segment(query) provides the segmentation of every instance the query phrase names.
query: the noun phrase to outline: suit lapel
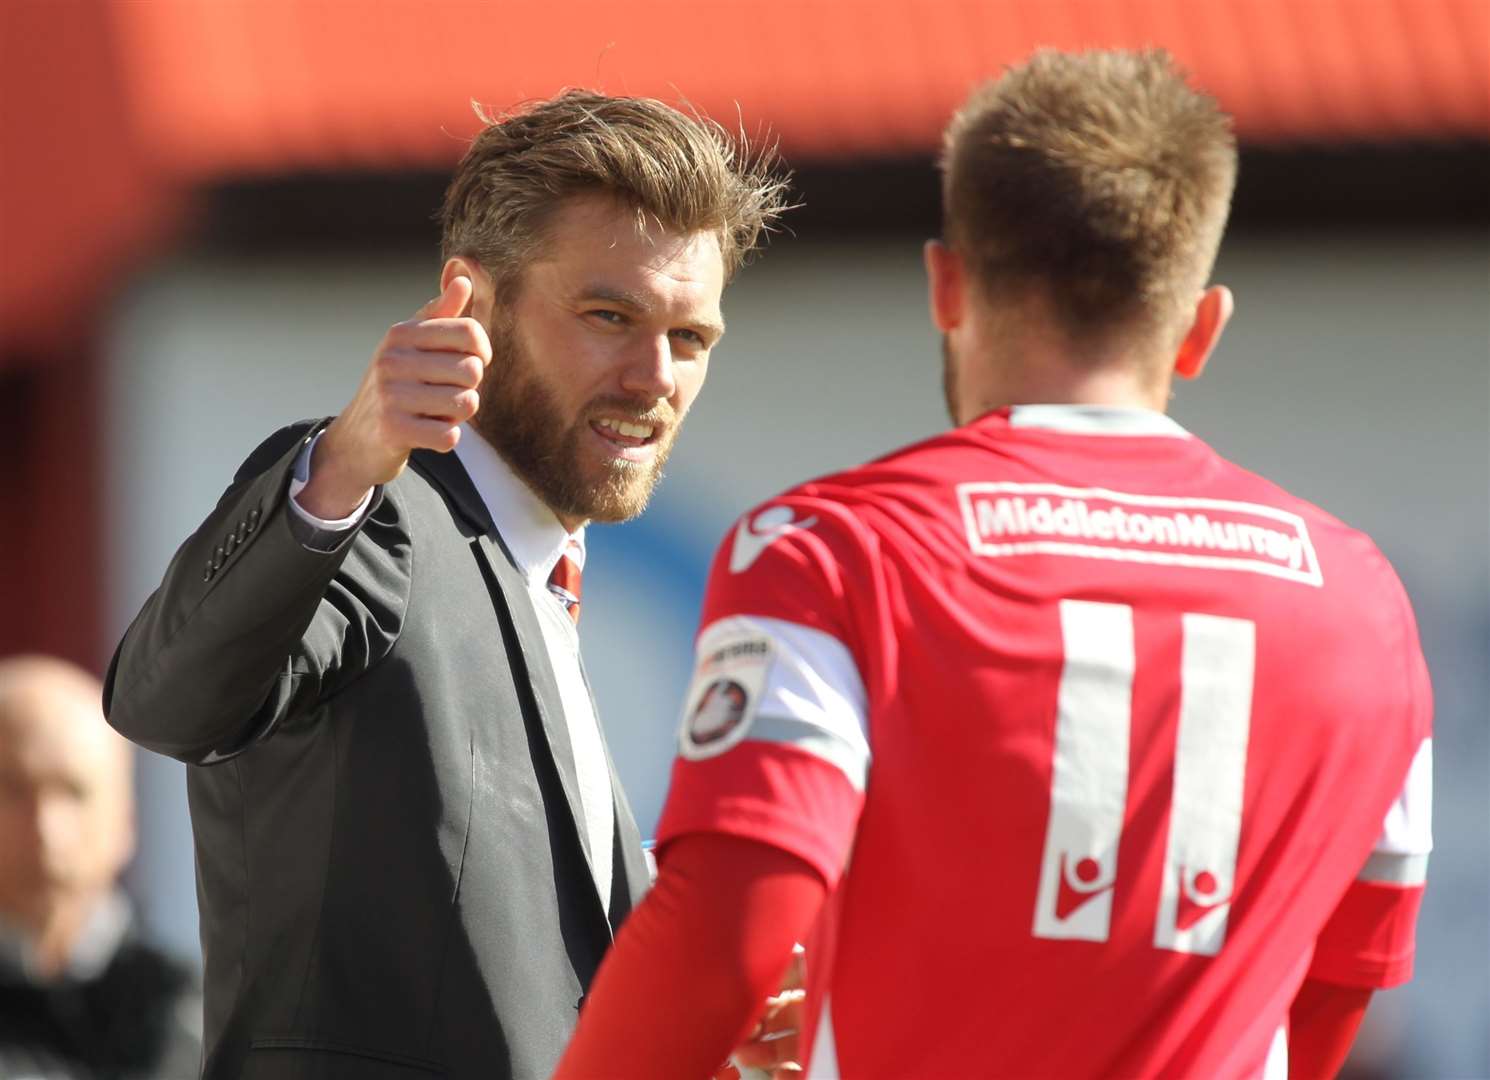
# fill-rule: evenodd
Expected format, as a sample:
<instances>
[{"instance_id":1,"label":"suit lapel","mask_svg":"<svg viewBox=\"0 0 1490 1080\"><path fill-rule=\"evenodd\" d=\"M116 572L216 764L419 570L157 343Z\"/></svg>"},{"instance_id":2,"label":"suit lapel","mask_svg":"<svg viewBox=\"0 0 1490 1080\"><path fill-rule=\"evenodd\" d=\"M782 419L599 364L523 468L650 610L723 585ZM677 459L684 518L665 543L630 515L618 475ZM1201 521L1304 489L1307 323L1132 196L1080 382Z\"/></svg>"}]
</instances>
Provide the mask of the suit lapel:
<instances>
[{"instance_id":1,"label":"suit lapel","mask_svg":"<svg viewBox=\"0 0 1490 1080\"><path fill-rule=\"evenodd\" d=\"M473 482L455 455L416 450L409 461L448 494L455 509L474 527L474 550L489 576L497 585L493 601L504 606L516 635L524 671L514 672L518 678L525 675L570 812L573 829L584 852L587 865L594 867L580 797L574 757L557 683L549 658L547 646L527 592L527 583L508 550ZM593 892L593 871L590 877Z\"/></svg>"}]
</instances>

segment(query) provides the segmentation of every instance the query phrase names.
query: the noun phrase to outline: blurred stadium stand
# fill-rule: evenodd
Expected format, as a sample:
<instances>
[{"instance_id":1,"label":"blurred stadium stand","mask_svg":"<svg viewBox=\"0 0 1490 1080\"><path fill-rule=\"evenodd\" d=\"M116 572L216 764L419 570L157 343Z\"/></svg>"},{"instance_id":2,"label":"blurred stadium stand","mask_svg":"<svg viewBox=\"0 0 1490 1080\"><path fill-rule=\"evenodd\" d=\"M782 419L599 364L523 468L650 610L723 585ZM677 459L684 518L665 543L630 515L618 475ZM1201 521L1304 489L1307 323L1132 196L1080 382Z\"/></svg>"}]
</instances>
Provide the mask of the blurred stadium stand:
<instances>
[{"instance_id":1,"label":"blurred stadium stand","mask_svg":"<svg viewBox=\"0 0 1490 1080\"><path fill-rule=\"evenodd\" d=\"M648 524L598 546L624 567L631 552L669 551L695 578L673 600L679 639L658 646L683 652L702 565L729 512L783 484L936 427L934 344L924 326L914 264L916 240L938 230L934 154L942 124L970 87L1037 47L1165 47L1235 116L1244 151L1227 263L1264 298L1241 312L1255 329L1291 302L1266 286L1307 288L1342 271L1379 292L1333 296L1336 327L1280 314L1275 337L1296 326L1320 340L1282 343L1335 356L1331 383L1228 389L1207 407L1204 389L1181 393L1179 415L1222 447L1378 535L1415 595L1440 701L1440 839L1418 983L1375 1007L1355 1075L1490 1076L1490 855L1487 824L1490 597L1486 591L1490 418L1490 0L656 0L535 5L417 0L5 0L0 5L0 542L0 653L46 650L98 669L168 554L265 425L308 413L292 388L271 415L216 429L171 427L182 399L219 412L238 379L203 376L189 398L130 383L132 351L173 339L146 330L185 301L238 333L217 355L205 329L200 366L252 361L253 305L284 302L265 279L325 266L337 288L396 298L344 345L343 367L355 373L378 332L424 298L401 283L434 276L437 208L447 172L476 126L471 99L502 106L572 85L686 101L728 126L779 139L803 205L760 266L744 275L732 313L730 363L752 362L751 345L790 350L804 341L761 326L803 327L860 317L828 302L829 280L877 265L916 361L917 407L837 409L864 432L772 460L769 452L674 537L660 525L690 516L664 498ZM121 509L119 471L142 460L119 427L148 422L190 445L200 464L159 535ZM1397 415L1383 360L1350 370L1351 331L1382 339L1386 324L1345 325L1356 313L1410 311L1416 306L1437 320L1396 361L1444 381ZM1452 460L1443 488L1417 492L1411 515L1452 540L1418 549L1359 471L1380 437L1408 478ZM751 408L798 387L779 357L749 387L721 369L679 456L724 463L704 425L738 441L750 428L711 396L723 382ZM151 840L147 804L141 891L191 890L179 819ZM1276 462L1249 456L1247 424L1271 408ZM1278 341L1238 324L1234 353L1262 366ZM1309 435L1284 421L1342 402L1358 411ZM639 758L624 773L644 812L660 780ZM161 792L157 819L180 818L171 778L143 767ZM610 650L599 636L596 688L606 702ZM664 668L661 714L672 715L673 667ZM690 493L689 461L680 461L671 487ZM161 936L189 944L196 929L176 926ZM362 264L388 269L373 281L351 273ZM877 395L901 376L881 369Z\"/></svg>"}]
</instances>

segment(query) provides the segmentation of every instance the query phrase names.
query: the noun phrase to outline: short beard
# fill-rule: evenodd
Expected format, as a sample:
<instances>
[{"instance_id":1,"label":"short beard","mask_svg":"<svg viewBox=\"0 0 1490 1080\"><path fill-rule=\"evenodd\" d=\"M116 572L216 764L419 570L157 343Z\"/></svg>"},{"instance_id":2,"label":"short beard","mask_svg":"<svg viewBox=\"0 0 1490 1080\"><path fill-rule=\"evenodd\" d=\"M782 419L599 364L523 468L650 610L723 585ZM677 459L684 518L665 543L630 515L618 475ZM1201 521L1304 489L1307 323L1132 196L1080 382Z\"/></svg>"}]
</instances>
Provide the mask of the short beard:
<instances>
[{"instance_id":1,"label":"short beard","mask_svg":"<svg viewBox=\"0 0 1490 1080\"><path fill-rule=\"evenodd\" d=\"M612 523L626 521L642 513L661 477L677 430L673 409L665 402L637 400L618 395L606 395L590 401L567 429L554 395L519 340L514 328L488 327L494 355L479 387L481 406L470 424L492 445L535 494L559 517ZM638 464L619 459L593 462L587 470L584 443L589 437L589 418L600 413L625 415L630 420L667 429L651 462Z\"/></svg>"}]
</instances>

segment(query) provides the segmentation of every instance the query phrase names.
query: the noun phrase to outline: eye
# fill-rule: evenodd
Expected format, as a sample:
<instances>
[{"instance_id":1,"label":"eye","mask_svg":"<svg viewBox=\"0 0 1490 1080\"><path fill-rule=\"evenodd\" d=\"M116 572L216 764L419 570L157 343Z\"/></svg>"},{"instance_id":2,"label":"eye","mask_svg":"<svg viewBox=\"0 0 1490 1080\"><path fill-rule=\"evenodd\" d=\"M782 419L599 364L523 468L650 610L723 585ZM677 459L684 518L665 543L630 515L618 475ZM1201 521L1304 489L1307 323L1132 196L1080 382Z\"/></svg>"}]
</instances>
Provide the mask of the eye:
<instances>
[{"instance_id":1,"label":"eye","mask_svg":"<svg viewBox=\"0 0 1490 1080\"><path fill-rule=\"evenodd\" d=\"M582 314L584 318L609 326L619 327L627 325L629 320L623 313L609 309L589 309Z\"/></svg>"},{"instance_id":2,"label":"eye","mask_svg":"<svg viewBox=\"0 0 1490 1080\"><path fill-rule=\"evenodd\" d=\"M704 350L708 348L708 343L702 335L694 330L686 328L679 328L670 332L673 337L685 343L691 348L698 350Z\"/></svg>"}]
</instances>

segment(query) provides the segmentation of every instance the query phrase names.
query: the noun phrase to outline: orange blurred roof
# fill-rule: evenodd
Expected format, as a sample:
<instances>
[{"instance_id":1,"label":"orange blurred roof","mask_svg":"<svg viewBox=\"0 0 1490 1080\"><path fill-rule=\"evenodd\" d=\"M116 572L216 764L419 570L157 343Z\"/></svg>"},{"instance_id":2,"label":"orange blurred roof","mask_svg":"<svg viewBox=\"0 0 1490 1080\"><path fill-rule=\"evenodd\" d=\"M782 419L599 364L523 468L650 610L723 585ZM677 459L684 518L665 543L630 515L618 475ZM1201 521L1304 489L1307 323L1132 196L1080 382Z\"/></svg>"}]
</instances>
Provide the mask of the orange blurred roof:
<instances>
[{"instance_id":1,"label":"orange blurred roof","mask_svg":"<svg viewBox=\"0 0 1490 1080\"><path fill-rule=\"evenodd\" d=\"M948 116L972 86L1042 45L1063 48L1165 46L1235 117L1242 137L1253 141L1485 136L1490 133L1490 3L1484 0L654 0L645 3L592 0L540 3L290 0L156 0L111 5L130 108L149 151L173 171L195 176L262 170L440 164L452 161L475 126L468 100L504 105L573 85L691 102L716 119L777 133L790 156L920 153L932 149Z\"/></svg>"},{"instance_id":2,"label":"orange blurred roof","mask_svg":"<svg viewBox=\"0 0 1490 1080\"><path fill-rule=\"evenodd\" d=\"M58 326L92 324L75 316L179 215L182 194L198 185L235 177L316 170L447 168L476 128L471 99L500 107L574 85L688 101L718 120L779 137L788 159L927 154L950 113L972 86L1039 47L1165 47L1233 114L1243 139L1257 142L1490 138L1490 0L630 0L509 3L461 0L2 0L0 8L0 363L27 350L57 351Z\"/></svg>"}]
</instances>

